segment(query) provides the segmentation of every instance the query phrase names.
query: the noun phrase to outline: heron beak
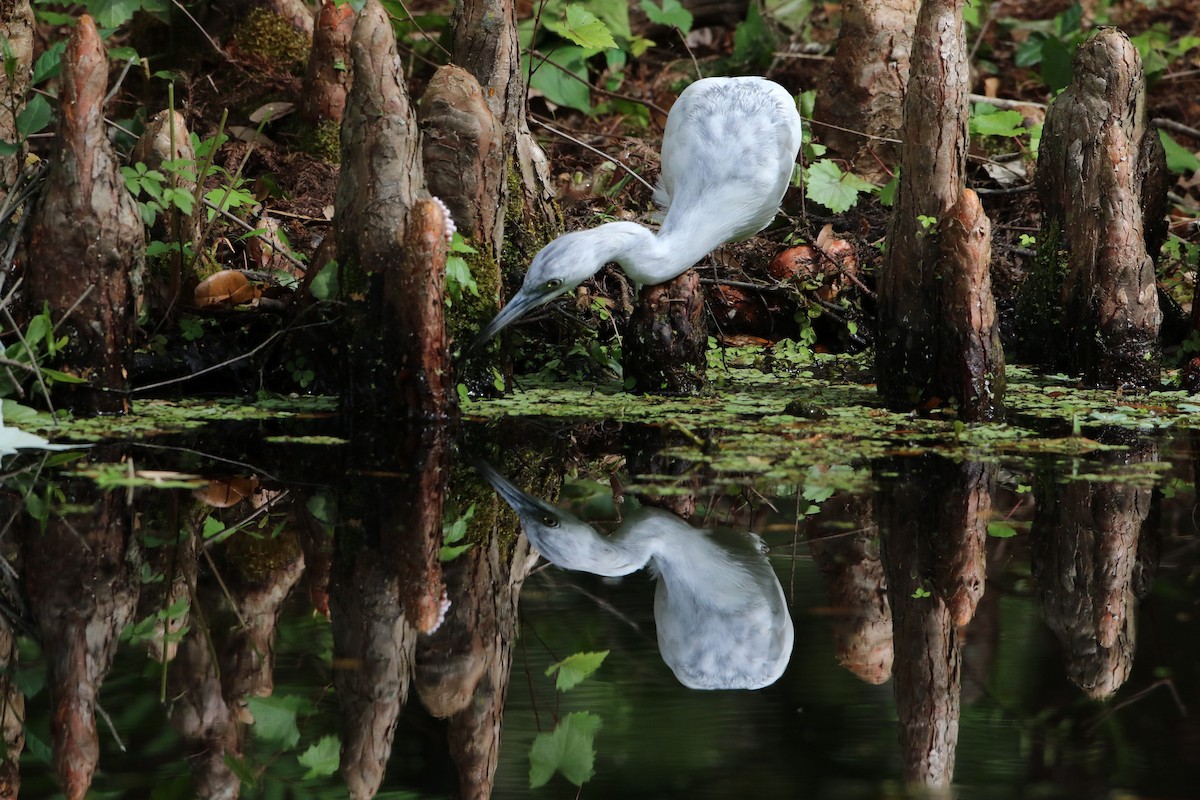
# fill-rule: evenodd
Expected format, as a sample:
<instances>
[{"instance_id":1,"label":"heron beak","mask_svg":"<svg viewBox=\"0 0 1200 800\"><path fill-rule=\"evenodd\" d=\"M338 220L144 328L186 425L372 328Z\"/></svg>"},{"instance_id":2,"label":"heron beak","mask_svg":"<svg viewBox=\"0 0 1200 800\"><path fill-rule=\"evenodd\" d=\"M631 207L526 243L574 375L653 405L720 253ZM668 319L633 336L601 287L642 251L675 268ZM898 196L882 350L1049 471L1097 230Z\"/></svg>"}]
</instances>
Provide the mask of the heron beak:
<instances>
[{"instance_id":1,"label":"heron beak","mask_svg":"<svg viewBox=\"0 0 1200 800\"><path fill-rule=\"evenodd\" d=\"M476 469L510 507L520 516L537 512L544 513L548 511L558 515L558 510L527 494L512 483L488 464L480 460L473 460L473 465Z\"/></svg>"},{"instance_id":2,"label":"heron beak","mask_svg":"<svg viewBox=\"0 0 1200 800\"><path fill-rule=\"evenodd\" d=\"M487 324L471 344L467 352L472 353L479 349L494 337L502 330L534 308L547 302L556 295L547 296L535 294L523 287L498 314Z\"/></svg>"}]
</instances>

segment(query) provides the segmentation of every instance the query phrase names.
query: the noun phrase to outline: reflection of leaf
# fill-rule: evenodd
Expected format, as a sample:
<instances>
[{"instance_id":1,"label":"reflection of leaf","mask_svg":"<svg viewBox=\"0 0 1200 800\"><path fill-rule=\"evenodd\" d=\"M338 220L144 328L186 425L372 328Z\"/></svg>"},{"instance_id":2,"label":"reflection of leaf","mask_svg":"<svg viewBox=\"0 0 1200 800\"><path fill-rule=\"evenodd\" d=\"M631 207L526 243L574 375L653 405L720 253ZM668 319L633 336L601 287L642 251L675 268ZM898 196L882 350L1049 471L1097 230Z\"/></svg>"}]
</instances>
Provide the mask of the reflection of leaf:
<instances>
[{"instance_id":1,"label":"reflection of leaf","mask_svg":"<svg viewBox=\"0 0 1200 800\"><path fill-rule=\"evenodd\" d=\"M587 678L599 668L610 651L606 650L597 652L582 652L573 654L551 666L547 669L545 675L550 676L557 672L556 687L558 691L568 691Z\"/></svg>"},{"instance_id":2,"label":"reflection of leaf","mask_svg":"<svg viewBox=\"0 0 1200 800\"><path fill-rule=\"evenodd\" d=\"M1010 538L1016 536L1017 532L1012 525L1005 522L995 521L988 524L987 534L992 537L999 538Z\"/></svg>"},{"instance_id":3,"label":"reflection of leaf","mask_svg":"<svg viewBox=\"0 0 1200 800\"><path fill-rule=\"evenodd\" d=\"M311 746L303 753L298 756L300 765L309 768L301 780L309 780L316 777L330 775L337 771L339 764L340 743L335 735L327 735Z\"/></svg>"},{"instance_id":4,"label":"reflection of leaf","mask_svg":"<svg viewBox=\"0 0 1200 800\"><path fill-rule=\"evenodd\" d=\"M310 704L301 697L286 695L283 696L253 697L247 698L248 707L254 718L253 730L256 738L279 745L285 748L290 748L299 742L300 734L297 725L297 715L301 708L307 708Z\"/></svg>"},{"instance_id":5,"label":"reflection of leaf","mask_svg":"<svg viewBox=\"0 0 1200 800\"><path fill-rule=\"evenodd\" d=\"M574 712L563 718L551 733L539 733L530 749L530 788L536 788L547 783L556 770L569 781L577 786L581 786L594 775L594 737L601 725L601 718L588 712Z\"/></svg>"}]
</instances>

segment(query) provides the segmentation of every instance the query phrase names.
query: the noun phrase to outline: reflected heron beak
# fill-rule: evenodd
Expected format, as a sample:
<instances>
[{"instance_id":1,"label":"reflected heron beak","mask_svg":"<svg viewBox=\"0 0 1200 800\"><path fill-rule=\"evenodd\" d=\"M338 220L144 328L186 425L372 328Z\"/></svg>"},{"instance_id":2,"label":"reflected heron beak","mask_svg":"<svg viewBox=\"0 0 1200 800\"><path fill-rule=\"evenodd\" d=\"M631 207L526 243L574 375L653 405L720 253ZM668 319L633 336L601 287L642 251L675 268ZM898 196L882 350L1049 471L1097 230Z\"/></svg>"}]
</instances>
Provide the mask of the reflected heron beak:
<instances>
[{"instance_id":1,"label":"reflected heron beak","mask_svg":"<svg viewBox=\"0 0 1200 800\"><path fill-rule=\"evenodd\" d=\"M473 465L500 496L519 516L528 514L539 513L543 514L548 513L556 517L560 515L559 510L543 501L524 492L484 461L477 459L472 459Z\"/></svg>"},{"instance_id":2,"label":"reflected heron beak","mask_svg":"<svg viewBox=\"0 0 1200 800\"><path fill-rule=\"evenodd\" d=\"M467 352L472 353L482 347L502 330L534 308L547 302L555 297L558 293L551 295L541 295L528 291L524 286L498 314L488 323L470 345Z\"/></svg>"}]
</instances>

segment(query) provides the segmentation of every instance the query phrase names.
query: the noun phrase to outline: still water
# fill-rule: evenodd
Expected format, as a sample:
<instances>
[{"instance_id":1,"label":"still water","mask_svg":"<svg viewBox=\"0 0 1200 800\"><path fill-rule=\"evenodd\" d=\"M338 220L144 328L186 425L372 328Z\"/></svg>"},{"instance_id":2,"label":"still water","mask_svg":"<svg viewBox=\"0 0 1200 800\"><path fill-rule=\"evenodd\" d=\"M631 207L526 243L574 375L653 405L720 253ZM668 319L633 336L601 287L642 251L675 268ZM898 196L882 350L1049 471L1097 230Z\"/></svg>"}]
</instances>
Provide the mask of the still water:
<instances>
[{"instance_id":1,"label":"still water","mask_svg":"<svg viewBox=\"0 0 1200 800\"><path fill-rule=\"evenodd\" d=\"M212 427L185 439L99 447L59 468L29 454L5 460L9 515L5 612L20 655L9 666L4 733L12 752L23 730L19 796L123 798L236 797L370 797L869 798L922 793L962 797L1200 797L1200 600L1196 492L1200 440L1096 430L1078 455L1015 456L980 450L974 458L903 450L768 482L719 475L672 455L670 436L641 426L512 421L454 431L361 428L333 416L299 423L264 422ZM560 690L547 669L575 654L597 654L577 685Z\"/></svg>"}]
</instances>

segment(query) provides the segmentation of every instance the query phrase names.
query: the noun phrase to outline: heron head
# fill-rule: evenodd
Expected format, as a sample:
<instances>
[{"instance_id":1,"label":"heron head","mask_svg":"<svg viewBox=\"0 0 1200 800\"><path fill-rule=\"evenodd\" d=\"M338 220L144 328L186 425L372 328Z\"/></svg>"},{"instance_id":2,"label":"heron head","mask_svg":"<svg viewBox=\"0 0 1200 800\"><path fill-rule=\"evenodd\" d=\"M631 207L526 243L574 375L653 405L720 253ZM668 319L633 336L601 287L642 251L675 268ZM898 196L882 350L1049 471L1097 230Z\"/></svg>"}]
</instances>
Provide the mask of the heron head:
<instances>
[{"instance_id":1,"label":"heron head","mask_svg":"<svg viewBox=\"0 0 1200 800\"><path fill-rule=\"evenodd\" d=\"M506 327L532 310L575 288L596 273L606 262L609 248L604 246L611 234L602 228L572 232L559 237L544 247L533 259L528 269L521 288L508 303L484 328L473 342L470 349L474 350L486 343Z\"/></svg>"}]
</instances>

